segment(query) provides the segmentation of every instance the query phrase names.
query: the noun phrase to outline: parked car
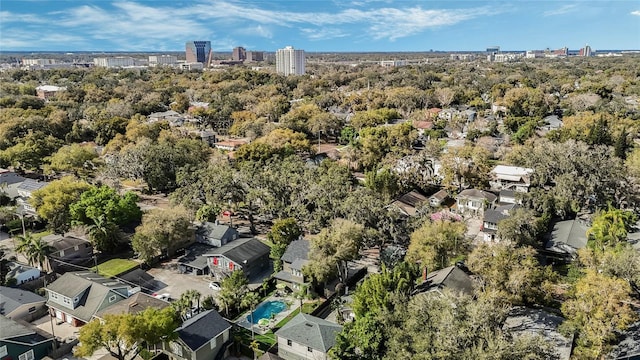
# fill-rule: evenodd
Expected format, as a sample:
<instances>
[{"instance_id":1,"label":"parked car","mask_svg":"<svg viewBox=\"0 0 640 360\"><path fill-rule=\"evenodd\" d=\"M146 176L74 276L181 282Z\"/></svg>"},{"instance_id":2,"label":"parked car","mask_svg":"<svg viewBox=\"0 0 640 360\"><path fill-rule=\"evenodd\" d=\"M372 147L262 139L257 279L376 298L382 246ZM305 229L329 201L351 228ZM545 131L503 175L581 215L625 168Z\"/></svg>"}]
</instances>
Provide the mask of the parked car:
<instances>
[{"instance_id":1,"label":"parked car","mask_svg":"<svg viewBox=\"0 0 640 360\"><path fill-rule=\"evenodd\" d=\"M221 289L220 283L216 282L210 282L209 284L209 288L216 291L222 290Z\"/></svg>"},{"instance_id":2,"label":"parked car","mask_svg":"<svg viewBox=\"0 0 640 360\"><path fill-rule=\"evenodd\" d=\"M151 295L158 299L160 299L166 301L171 301L171 297L169 293L163 293L161 294L155 293Z\"/></svg>"}]
</instances>

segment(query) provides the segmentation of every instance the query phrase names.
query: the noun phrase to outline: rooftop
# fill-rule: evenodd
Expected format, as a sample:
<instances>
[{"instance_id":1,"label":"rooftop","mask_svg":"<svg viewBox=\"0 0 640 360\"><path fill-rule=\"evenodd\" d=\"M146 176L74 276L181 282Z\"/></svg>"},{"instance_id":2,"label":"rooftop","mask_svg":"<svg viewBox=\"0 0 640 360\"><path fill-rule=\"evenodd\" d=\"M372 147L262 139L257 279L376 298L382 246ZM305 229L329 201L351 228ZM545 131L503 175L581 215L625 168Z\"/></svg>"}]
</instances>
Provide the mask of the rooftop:
<instances>
[{"instance_id":1,"label":"rooftop","mask_svg":"<svg viewBox=\"0 0 640 360\"><path fill-rule=\"evenodd\" d=\"M337 333L342 330L342 326L304 313L299 313L284 326L276 332L277 336L306 346L319 351L326 353L329 349L335 345Z\"/></svg>"},{"instance_id":2,"label":"rooftop","mask_svg":"<svg viewBox=\"0 0 640 360\"><path fill-rule=\"evenodd\" d=\"M27 291L17 288L12 288L8 287L0 286L0 315L7 315L23 305L28 304L40 302L44 302L46 299L32 292Z\"/></svg>"},{"instance_id":3,"label":"rooftop","mask_svg":"<svg viewBox=\"0 0 640 360\"><path fill-rule=\"evenodd\" d=\"M246 261L250 262L266 254L270 254L270 247L255 238L250 238L246 239L239 239L228 243L218 248L213 249L208 253L203 256L221 255L226 257L238 264L242 264Z\"/></svg>"},{"instance_id":4,"label":"rooftop","mask_svg":"<svg viewBox=\"0 0 640 360\"><path fill-rule=\"evenodd\" d=\"M439 290L443 289L447 289L467 295L473 295L473 283L471 277L463 270L456 266L451 266L446 268L429 273L425 281L416 287L415 293L420 293Z\"/></svg>"},{"instance_id":5,"label":"rooftop","mask_svg":"<svg viewBox=\"0 0 640 360\"><path fill-rule=\"evenodd\" d=\"M560 360L569 360L572 348L573 338L568 338L562 335L558 330L559 326L565 319L541 309L533 309L522 307L515 307L510 312L503 326L503 330L508 331L516 336L527 335L540 335L547 342L553 343L553 348L555 349Z\"/></svg>"},{"instance_id":6,"label":"rooftop","mask_svg":"<svg viewBox=\"0 0 640 360\"><path fill-rule=\"evenodd\" d=\"M192 350L197 350L214 338L232 327L216 310L209 310L200 313L184 322L181 327L176 330L181 340Z\"/></svg>"},{"instance_id":7,"label":"rooftop","mask_svg":"<svg viewBox=\"0 0 640 360\"><path fill-rule=\"evenodd\" d=\"M102 317L109 314L137 314L149 308L162 309L171 305L167 302L141 292L139 292L124 300L116 303L98 312L95 316Z\"/></svg>"}]
</instances>

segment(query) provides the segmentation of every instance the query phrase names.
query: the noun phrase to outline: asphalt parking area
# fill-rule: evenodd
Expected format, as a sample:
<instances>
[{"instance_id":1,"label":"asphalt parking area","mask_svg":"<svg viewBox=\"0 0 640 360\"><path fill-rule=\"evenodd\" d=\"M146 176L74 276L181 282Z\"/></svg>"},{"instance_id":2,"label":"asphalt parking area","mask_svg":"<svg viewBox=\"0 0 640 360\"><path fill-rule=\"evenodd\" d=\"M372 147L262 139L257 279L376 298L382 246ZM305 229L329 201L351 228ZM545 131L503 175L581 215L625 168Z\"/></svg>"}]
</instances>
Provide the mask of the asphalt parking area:
<instances>
[{"instance_id":1,"label":"asphalt parking area","mask_svg":"<svg viewBox=\"0 0 640 360\"><path fill-rule=\"evenodd\" d=\"M180 274L177 270L165 268L154 268L147 270L148 274L154 277L157 285L152 291L159 294L170 294L170 298L174 300L180 298L181 294L189 290L196 290L201 293L203 298L208 295L215 295L216 291L212 290L208 287L210 280L208 276L199 276L187 274Z\"/></svg>"}]
</instances>

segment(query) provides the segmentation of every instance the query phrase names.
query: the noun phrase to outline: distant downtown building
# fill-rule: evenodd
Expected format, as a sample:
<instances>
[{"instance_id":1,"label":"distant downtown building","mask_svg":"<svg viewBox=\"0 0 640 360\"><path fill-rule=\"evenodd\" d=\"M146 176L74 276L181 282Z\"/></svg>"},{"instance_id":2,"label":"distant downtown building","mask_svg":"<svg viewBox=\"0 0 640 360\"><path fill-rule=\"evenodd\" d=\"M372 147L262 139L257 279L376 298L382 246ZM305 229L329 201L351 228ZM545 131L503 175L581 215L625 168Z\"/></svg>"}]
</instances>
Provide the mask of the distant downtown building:
<instances>
[{"instance_id":1,"label":"distant downtown building","mask_svg":"<svg viewBox=\"0 0 640 360\"><path fill-rule=\"evenodd\" d=\"M246 58L246 52L245 48L241 47L235 47L232 52L232 60L235 61L244 61Z\"/></svg>"},{"instance_id":2,"label":"distant downtown building","mask_svg":"<svg viewBox=\"0 0 640 360\"><path fill-rule=\"evenodd\" d=\"M304 50L297 50L290 46L288 46L283 49L278 49L276 53L276 73L282 74L286 76L291 75L301 75L305 74L305 54Z\"/></svg>"},{"instance_id":3,"label":"distant downtown building","mask_svg":"<svg viewBox=\"0 0 640 360\"><path fill-rule=\"evenodd\" d=\"M117 57L108 57L94 58L93 61L95 66L100 67L105 67L109 68L118 67L130 67L135 65L135 60L131 57L126 57L121 56Z\"/></svg>"},{"instance_id":4,"label":"distant downtown building","mask_svg":"<svg viewBox=\"0 0 640 360\"><path fill-rule=\"evenodd\" d=\"M186 63L193 63L197 62L201 63L206 67L210 66L213 58L213 54L210 41L190 41L186 43L185 47L186 57Z\"/></svg>"},{"instance_id":5,"label":"distant downtown building","mask_svg":"<svg viewBox=\"0 0 640 360\"><path fill-rule=\"evenodd\" d=\"M153 67L158 66L175 66L177 63L177 56L173 55L152 55L148 57L148 62L149 66Z\"/></svg>"},{"instance_id":6,"label":"distant downtown building","mask_svg":"<svg viewBox=\"0 0 640 360\"><path fill-rule=\"evenodd\" d=\"M580 49L579 54L579 56L586 57L592 56L592 50L590 46L588 45L584 46L586 47Z\"/></svg>"}]
</instances>

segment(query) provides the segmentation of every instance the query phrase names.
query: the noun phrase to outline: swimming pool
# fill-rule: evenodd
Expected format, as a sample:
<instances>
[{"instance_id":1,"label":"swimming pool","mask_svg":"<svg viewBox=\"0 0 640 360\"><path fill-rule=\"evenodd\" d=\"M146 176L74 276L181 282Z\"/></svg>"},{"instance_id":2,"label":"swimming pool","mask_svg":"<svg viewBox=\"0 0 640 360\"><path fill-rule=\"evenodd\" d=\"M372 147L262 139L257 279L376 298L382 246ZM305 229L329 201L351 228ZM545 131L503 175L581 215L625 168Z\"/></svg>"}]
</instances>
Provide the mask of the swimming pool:
<instances>
[{"instance_id":1,"label":"swimming pool","mask_svg":"<svg viewBox=\"0 0 640 360\"><path fill-rule=\"evenodd\" d=\"M263 318L270 319L272 314L277 314L281 312L287 308L287 304L282 301L267 301L259 305L253 312L253 324L257 324L259 320ZM251 322L251 315L247 315L247 321Z\"/></svg>"}]
</instances>

